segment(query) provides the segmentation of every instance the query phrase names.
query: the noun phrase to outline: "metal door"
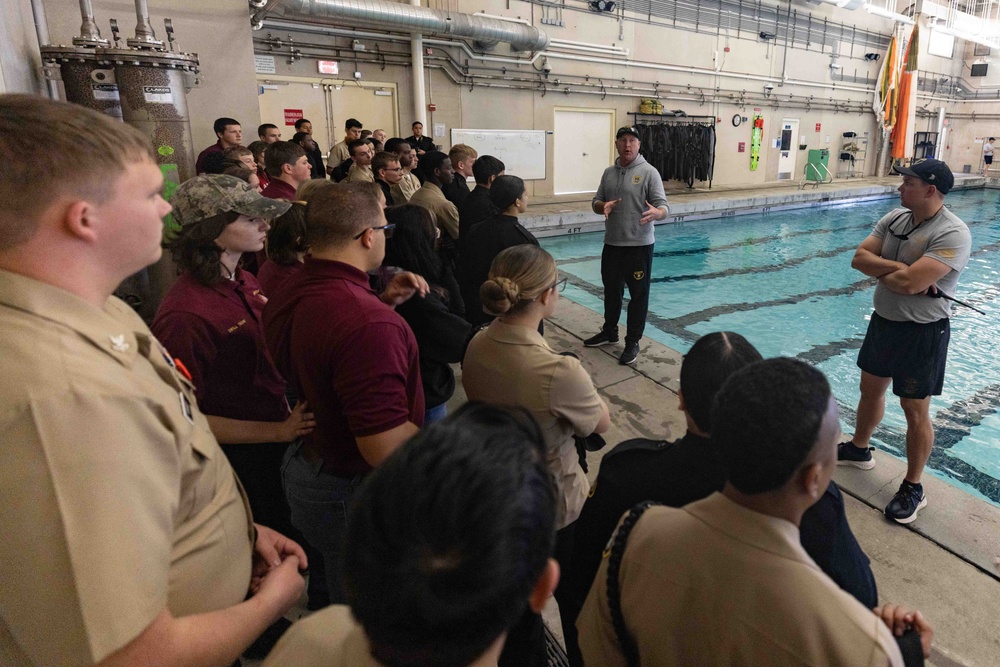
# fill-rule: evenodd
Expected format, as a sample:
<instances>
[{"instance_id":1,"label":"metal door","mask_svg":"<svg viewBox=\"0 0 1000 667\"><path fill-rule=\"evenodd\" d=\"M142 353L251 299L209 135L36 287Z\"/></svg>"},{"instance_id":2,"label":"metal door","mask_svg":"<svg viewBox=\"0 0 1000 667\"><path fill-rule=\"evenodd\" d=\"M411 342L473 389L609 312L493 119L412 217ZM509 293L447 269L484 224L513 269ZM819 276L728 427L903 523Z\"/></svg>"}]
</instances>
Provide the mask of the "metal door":
<instances>
[{"instance_id":1,"label":"metal door","mask_svg":"<svg viewBox=\"0 0 1000 667\"><path fill-rule=\"evenodd\" d=\"M554 194L588 193L596 191L604 170L613 163L614 156L614 111L603 109L556 109L554 119L554 157L553 168Z\"/></svg>"}]
</instances>

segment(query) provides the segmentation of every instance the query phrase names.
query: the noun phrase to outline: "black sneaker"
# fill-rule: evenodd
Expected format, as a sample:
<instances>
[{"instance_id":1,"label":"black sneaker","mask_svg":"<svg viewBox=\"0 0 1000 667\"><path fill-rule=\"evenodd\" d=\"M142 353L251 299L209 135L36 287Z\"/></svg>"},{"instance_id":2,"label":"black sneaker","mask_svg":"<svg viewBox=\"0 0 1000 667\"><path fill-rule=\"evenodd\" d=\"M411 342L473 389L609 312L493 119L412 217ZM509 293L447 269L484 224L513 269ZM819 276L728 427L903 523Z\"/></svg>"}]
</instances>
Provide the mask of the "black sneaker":
<instances>
[{"instance_id":1,"label":"black sneaker","mask_svg":"<svg viewBox=\"0 0 1000 667\"><path fill-rule=\"evenodd\" d=\"M922 490L922 485L916 485L904 480L890 503L885 507L885 515L901 524L909 524L915 520L920 509L927 505L927 500Z\"/></svg>"},{"instance_id":2,"label":"black sneaker","mask_svg":"<svg viewBox=\"0 0 1000 667\"><path fill-rule=\"evenodd\" d=\"M612 333L604 331L603 331L583 341L583 344L587 347L596 347L611 344L616 344L620 341L617 332Z\"/></svg>"},{"instance_id":3,"label":"black sneaker","mask_svg":"<svg viewBox=\"0 0 1000 667\"><path fill-rule=\"evenodd\" d=\"M639 354L639 344L636 342L626 342L624 350L620 356L619 361L621 365L629 365L635 363Z\"/></svg>"},{"instance_id":4,"label":"black sneaker","mask_svg":"<svg viewBox=\"0 0 1000 667\"><path fill-rule=\"evenodd\" d=\"M838 444L838 458L837 465L851 466L866 470L874 469L875 463L871 452L874 448L858 448L850 441Z\"/></svg>"}]
</instances>

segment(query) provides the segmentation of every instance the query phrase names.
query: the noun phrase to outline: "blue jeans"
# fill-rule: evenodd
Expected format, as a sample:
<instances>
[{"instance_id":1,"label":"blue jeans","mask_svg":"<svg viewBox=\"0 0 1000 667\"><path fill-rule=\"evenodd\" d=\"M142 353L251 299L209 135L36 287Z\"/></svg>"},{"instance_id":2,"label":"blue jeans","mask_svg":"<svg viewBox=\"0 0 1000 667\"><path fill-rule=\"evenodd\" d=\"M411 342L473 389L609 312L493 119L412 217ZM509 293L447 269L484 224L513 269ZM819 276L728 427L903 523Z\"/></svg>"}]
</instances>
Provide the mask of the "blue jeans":
<instances>
[{"instance_id":1,"label":"blue jeans","mask_svg":"<svg viewBox=\"0 0 1000 667\"><path fill-rule=\"evenodd\" d=\"M295 443L287 449L282 466L282 481L291 512L291 522L303 535L312 547L322 555L331 605L345 603L343 579L343 544L346 533L347 509L362 479L360 475L352 479L342 478L322 472L322 462L309 463L300 455L301 443Z\"/></svg>"},{"instance_id":2,"label":"blue jeans","mask_svg":"<svg viewBox=\"0 0 1000 667\"><path fill-rule=\"evenodd\" d=\"M447 403L443 403L425 411L424 427L435 422L443 420L447 415Z\"/></svg>"}]
</instances>

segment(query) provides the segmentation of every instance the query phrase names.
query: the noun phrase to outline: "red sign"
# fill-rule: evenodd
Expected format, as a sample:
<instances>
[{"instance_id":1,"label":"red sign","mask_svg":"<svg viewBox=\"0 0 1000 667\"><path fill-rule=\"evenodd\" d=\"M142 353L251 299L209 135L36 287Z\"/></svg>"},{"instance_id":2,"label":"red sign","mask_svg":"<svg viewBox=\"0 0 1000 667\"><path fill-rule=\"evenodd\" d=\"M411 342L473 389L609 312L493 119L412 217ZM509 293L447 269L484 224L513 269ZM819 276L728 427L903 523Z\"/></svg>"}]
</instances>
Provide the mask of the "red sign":
<instances>
[{"instance_id":1,"label":"red sign","mask_svg":"<svg viewBox=\"0 0 1000 667\"><path fill-rule=\"evenodd\" d=\"M821 130L821 123L816 123L815 127L815 131L818 132L822 131Z\"/></svg>"},{"instance_id":2,"label":"red sign","mask_svg":"<svg viewBox=\"0 0 1000 667\"><path fill-rule=\"evenodd\" d=\"M432 112L437 110L436 104L434 103L429 103L427 106L428 111Z\"/></svg>"},{"instance_id":3,"label":"red sign","mask_svg":"<svg viewBox=\"0 0 1000 667\"><path fill-rule=\"evenodd\" d=\"M294 126L297 121L304 118L304 114L302 109L284 109L284 120L286 126Z\"/></svg>"},{"instance_id":4,"label":"red sign","mask_svg":"<svg viewBox=\"0 0 1000 667\"><path fill-rule=\"evenodd\" d=\"M318 63L318 69L319 73L336 75L339 74L339 65L337 61L328 61L320 60Z\"/></svg>"},{"instance_id":5,"label":"red sign","mask_svg":"<svg viewBox=\"0 0 1000 667\"><path fill-rule=\"evenodd\" d=\"M738 145L738 152L740 153L744 153L745 151L745 146L746 146L745 142L739 142Z\"/></svg>"}]
</instances>

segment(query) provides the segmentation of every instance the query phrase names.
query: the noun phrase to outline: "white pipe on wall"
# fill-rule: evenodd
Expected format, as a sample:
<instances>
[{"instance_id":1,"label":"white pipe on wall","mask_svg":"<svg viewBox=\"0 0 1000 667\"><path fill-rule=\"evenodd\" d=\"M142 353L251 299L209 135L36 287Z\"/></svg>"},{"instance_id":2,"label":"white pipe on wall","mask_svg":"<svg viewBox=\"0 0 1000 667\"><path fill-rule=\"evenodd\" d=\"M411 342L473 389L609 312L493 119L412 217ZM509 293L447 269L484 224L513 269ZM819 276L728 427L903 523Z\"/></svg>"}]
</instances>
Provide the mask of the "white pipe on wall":
<instances>
[{"instance_id":1,"label":"white pipe on wall","mask_svg":"<svg viewBox=\"0 0 1000 667\"><path fill-rule=\"evenodd\" d=\"M410 37L412 72L413 110L412 122L419 122L426 128L426 116L427 104L425 82L425 72L422 35L414 32ZM411 6L420 7L420 0L410 0ZM405 128L400 128L401 133Z\"/></svg>"},{"instance_id":2,"label":"white pipe on wall","mask_svg":"<svg viewBox=\"0 0 1000 667\"><path fill-rule=\"evenodd\" d=\"M40 0L31 0L31 5L37 38L40 47L51 44L47 25L47 21L44 8ZM50 79L46 78L45 83L49 99L59 100L59 95L58 82Z\"/></svg>"}]
</instances>

